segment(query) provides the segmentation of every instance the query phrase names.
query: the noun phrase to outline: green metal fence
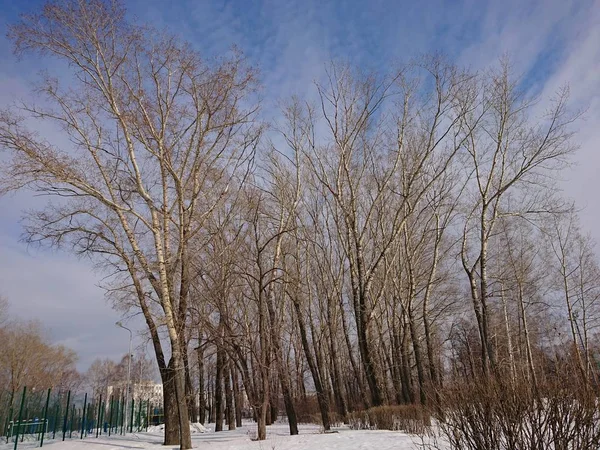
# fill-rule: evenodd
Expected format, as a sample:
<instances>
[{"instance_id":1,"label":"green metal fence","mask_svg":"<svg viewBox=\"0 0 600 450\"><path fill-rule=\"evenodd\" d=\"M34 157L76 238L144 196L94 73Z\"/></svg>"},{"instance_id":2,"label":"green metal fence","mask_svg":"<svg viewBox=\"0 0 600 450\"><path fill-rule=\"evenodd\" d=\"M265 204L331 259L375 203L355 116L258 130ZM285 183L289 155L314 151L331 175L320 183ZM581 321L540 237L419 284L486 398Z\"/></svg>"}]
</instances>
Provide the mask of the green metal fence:
<instances>
[{"instance_id":1,"label":"green metal fence","mask_svg":"<svg viewBox=\"0 0 600 450\"><path fill-rule=\"evenodd\" d=\"M148 400L131 399L126 412L124 395L115 395L105 399L101 394L95 397L69 391L65 392L54 392L50 389L41 392L24 388L18 392L0 392L0 442L13 443L16 450L20 442L38 441L41 448L46 441L57 440L95 438L104 435L120 435L128 433L147 431L149 425L162 423L162 411L153 407Z\"/></svg>"}]
</instances>

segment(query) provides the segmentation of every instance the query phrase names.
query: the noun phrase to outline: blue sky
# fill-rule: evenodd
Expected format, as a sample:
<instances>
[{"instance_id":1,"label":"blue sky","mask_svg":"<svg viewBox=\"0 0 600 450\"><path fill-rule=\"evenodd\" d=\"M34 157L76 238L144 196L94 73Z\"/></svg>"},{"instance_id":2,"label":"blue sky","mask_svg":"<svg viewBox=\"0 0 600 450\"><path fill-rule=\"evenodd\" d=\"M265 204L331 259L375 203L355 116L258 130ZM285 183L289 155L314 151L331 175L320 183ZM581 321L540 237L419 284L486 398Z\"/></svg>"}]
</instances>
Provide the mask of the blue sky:
<instances>
[{"instance_id":1,"label":"blue sky","mask_svg":"<svg viewBox=\"0 0 600 450\"><path fill-rule=\"evenodd\" d=\"M274 111L278 100L292 94L311 95L313 82L323 77L325 64L332 59L340 59L369 68L385 69L425 52L443 52L458 63L478 69L494 63L502 54L509 54L526 88L547 98L566 82L570 85L573 107L586 108L585 118L579 123L578 140L581 146L573 168L563 174L565 192L585 208L581 214L583 225L600 242L600 205L598 201L600 162L598 146L600 142L600 0L481 1L337 0L175 0L171 2L152 0L129 0L124 2L131 16L178 34L208 57L218 55L236 44L260 70L266 111ZM88 263L61 253L28 250L19 241L21 211L41 202L26 193L11 197L0 199L0 293L10 299L14 315L43 320L56 341L69 345L81 354L80 368L86 368L95 357L117 357L127 349L126 333L113 327L119 316L104 300L102 291L95 286L99 278ZM43 2L0 0L0 107L28 95L28 84L40 67L39 60L16 61L6 37L6 24L18 19L18 14L39 9Z\"/></svg>"}]
</instances>

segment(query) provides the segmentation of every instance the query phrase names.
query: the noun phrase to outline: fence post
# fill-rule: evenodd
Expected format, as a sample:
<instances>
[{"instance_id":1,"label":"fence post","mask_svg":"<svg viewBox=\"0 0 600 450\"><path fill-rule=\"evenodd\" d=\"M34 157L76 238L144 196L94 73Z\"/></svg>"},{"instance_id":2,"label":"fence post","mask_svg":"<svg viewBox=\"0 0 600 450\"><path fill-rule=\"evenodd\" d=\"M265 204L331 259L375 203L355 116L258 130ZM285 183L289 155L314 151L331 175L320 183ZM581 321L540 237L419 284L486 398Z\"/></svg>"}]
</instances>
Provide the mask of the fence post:
<instances>
[{"instance_id":1,"label":"fence post","mask_svg":"<svg viewBox=\"0 0 600 450\"><path fill-rule=\"evenodd\" d=\"M152 413L153 413L152 404L150 403L150 399L148 399L147 411L146 424L146 432L148 432L149 425Z\"/></svg>"},{"instance_id":2,"label":"fence post","mask_svg":"<svg viewBox=\"0 0 600 450\"><path fill-rule=\"evenodd\" d=\"M21 442L23 442L25 433L22 428L22 424L20 418L19 421L19 426L21 433ZM28 407L25 408L24 416L27 417L28 417ZM27 427L25 427L25 430L27 430ZM28 420L26 419L25 419L26 421Z\"/></svg>"},{"instance_id":3,"label":"fence post","mask_svg":"<svg viewBox=\"0 0 600 450\"><path fill-rule=\"evenodd\" d=\"M98 434L102 435L105 417L106 405L106 401L102 402L101 407L100 422L101 424L100 433Z\"/></svg>"},{"instance_id":4,"label":"fence post","mask_svg":"<svg viewBox=\"0 0 600 450\"><path fill-rule=\"evenodd\" d=\"M120 398L116 398L115 401L116 412L115 421L115 427L114 432L115 434L119 434L119 427L121 411L121 403Z\"/></svg>"},{"instance_id":5,"label":"fence post","mask_svg":"<svg viewBox=\"0 0 600 450\"><path fill-rule=\"evenodd\" d=\"M116 411L115 422L115 426L114 433L118 435L119 433L119 428L121 412L121 399L116 397L115 401Z\"/></svg>"},{"instance_id":6,"label":"fence post","mask_svg":"<svg viewBox=\"0 0 600 450\"><path fill-rule=\"evenodd\" d=\"M137 423L137 432L140 432L141 430L141 413L143 401L140 399L138 408Z\"/></svg>"},{"instance_id":7,"label":"fence post","mask_svg":"<svg viewBox=\"0 0 600 450\"><path fill-rule=\"evenodd\" d=\"M111 433L112 426L113 420L114 400L113 396L112 395L110 401L109 427L108 430L108 434L110 437Z\"/></svg>"},{"instance_id":8,"label":"fence post","mask_svg":"<svg viewBox=\"0 0 600 450\"><path fill-rule=\"evenodd\" d=\"M43 445L44 439L46 431L47 421L47 416L48 410L51 391L50 387L48 390L46 402L44 412L41 435L40 446L41 448Z\"/></svg>"},{"instance_id":9,"label":"fence post","mask_svg":"<svg viewBox=\"0 0 600 450\"><path fill-rule=\"evenodd\" d=\"M23 389L20 408L19 413L18 419L18 423L15 440L14 443L14 450L16 450L18 446L18 441L20 428L21 424L23 409L25 401L26 395L26 386L24 386Z\"/></svg>"},{"instance_id":10,"label":"fence post","mask_svg":"<svg viewBox=\"0 0 600 450\"><path fill-rule=\"evenodd\" d=\"M72 405L71 420L69 424L69 437L71 440L72 436L73 427L75 420L75 406L74 404Z\"/></svg>"},{"instance_id":11,"label":"fence post","mask_svg":"<svg viewBox=\"0 0 600 450\"><path fill-rule=\"evenodd\" d=\"M56 432L59 414L60 402L60 394L55 409L55 411L53 423L53 435L52 439L55 439Z\"/></svg>"},{"instance_id":12,"label":"fence post","mask_svg":"<svg viewBox=\"0 0 600 450\"><path fill-rule=\"evenodd\" d=\"M125 418L127 414L127 412L125 409L125 396L123 396L121 403L121 420L120 424L121 430L120 434L123 435L125 434L124 431Z\"/></svg>"},{"instance_id":13,"label":"fence post","mask_svg":"<svg viewBox=\"0 0 600 450\"><path fill-rule=\"evenodd\" d=\"M98 406L97 417L97 421L96 438L98 438L99 432L101 425L101 416L102 398L102 394L100 394L100 396Z\"/></svg>"},{"instance_id":14,"label":"fence post","mask_svg":"<svg viewBox=\"0 0 600 450\"><path fill-rule=\"evenodd\" d=\"M64 419L63 426L63 432L62 441L64 441L66 436L67 424L69 411L70 401L71 392L69 389L68 393Z\"/></svg>"},{"instance_id":15,"label":"fence post","mask_svg":"<svg viewBox=\"0 0 600 450\"><path fill-rule=\"evenodd\" d=\"M86 418L87 398L87 393L85 393L84 403L83 412L82 410L81 433L80 438L82 441L86 426Z\"/></svg>"},{"instance_id":16,"label":"fence post","mask_svg":"<svg viewBox=\"0 0 600 450\"><path fill-rule=\"evenodd\" d=\"M133 421L134 415L135 401L133 397L132 399L131 410L129 424L129 432L132 433L133 431Z\"/></svg>"}]
</instances>

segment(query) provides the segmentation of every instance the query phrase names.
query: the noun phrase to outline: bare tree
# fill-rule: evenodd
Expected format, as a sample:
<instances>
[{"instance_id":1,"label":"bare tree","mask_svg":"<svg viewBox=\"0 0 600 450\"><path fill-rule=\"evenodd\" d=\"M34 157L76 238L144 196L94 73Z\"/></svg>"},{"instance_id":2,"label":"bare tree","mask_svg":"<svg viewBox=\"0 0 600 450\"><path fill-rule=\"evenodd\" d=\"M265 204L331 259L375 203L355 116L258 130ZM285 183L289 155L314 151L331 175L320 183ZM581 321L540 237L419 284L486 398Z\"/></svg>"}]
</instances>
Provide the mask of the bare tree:
<instances>
[{"instance_id":1,"label":"bare tree","mask_svg":"<svg viewBox=\"0 0 600 450\"><path fill-rule=\"evenodd\" d=\"M171 35L128 22L119 1L63 0L48 2L39 14L25 16L8 31L18 53L42 54L66 62L70 73L59 80L44 75L35 93L38 101L0 110L0 146L8 161L0 180L0 192L29 188L50 198L46 207L26 215L25 236L27 243L60 247L89 258L108 275L104 288L117 307L143 315L164 388L165 444L191 448L189 421L208 418L222 432L225 412L230 431L240 424L244 393L257 421L257 438L263 441L283 399L291 435L298 433L297 407L318 408L326 431L339 417L348 422L354 410L403 403L433 404L443 414L445 385L459 386L467 379L495 400L507 373L514 393L522 387L534 398L558 370L573 364L587 384L597 376L594 351L600 311L600 272L592 242L563 211L551 178L573 152L566 89L560 92L541 119L531 117L536 102L523 93L504 59L499 69L471 74L436 56L424 57L387 74L364 73L347 65L330 64L325 83L316 85L316 106L297 97L284 104L280 118L267 128L257 122L256 75L237 51L211 62ZM30 372L39 386L48 384L48 372L59 372L65 384L72 380L40 355L38 367L28 367L15 349L18 336L34 336L29 353L48 352L72 369L74 354L46 343L32 326L3 324L5 306L0 298L0 341L0 383L18 390ZM122 376L123 365L97 360L88 371L88 381L97 393ZM140 358L132 379L148 377L148 367ZM272 132L268 147L260 146L264 129ZM417 412L427 410L419 405L400 406ZM550 337L551 327L568 337Z\"/></svg>"},{"instance_id":2,"label":"bare tree","mask_svg":"<svg viewBox=\"0 0 600 450\"><path fill-rule=\"evenodd\" d=\"M0 329L0 340L3 344L0 348L0 389L5 389L10 392L16 392L26 386L31 389L41 390L50 388L69 389L77 386L79 379L75 366L77 359L75 352L62 346L51 344L40 325L35 322L14 322Z\"/></svg>"},{"instance_id":3,"label":"bare tree","mask_svg":"<svg viewBox=\"0 0 600 450\"><path fill-rule=\"evenodd\" d=\"M575 117L566 108L568 94L566 90L559 92L542 119L538 121L530 116L535 101L519 89L518 80L512 77L508 60L502 60L498 71L492 70L483 77L481 89L478 94L478 108L464 118L464 125L471 131L465 146L465 163L471 178L467 209L464 222L461 256L463 267L469 283L473 307L478 326L481 343L481 360L484 376L496 370L495 352L490 331L490 323L489 248L490 240L494 233L499 217L506 214L523 215L546 212L554 208L547 200L552 191L547 188L548 172L561 169L574 149L571 139L572 133L569 128Z\"/></svg>"},{"instance_id":4,"label":"bare tree","mask_svg":"<svg viewBox=\"0 0 600 450\"><path fill-rule=\"evenodd\" d=\"M375 278L382 269L386 255L390 252L405 226L408 217L406 199L420 200L444 171L468 136L468 132L458 127L464 115L472 111L474 98L471 87L471 77L434 58L386 77L355 75L349 67L334 66L330 69L328 84L319 88L321 110L331 145L314 145L309 154L310 165L325 189L327 201L334 205L334 221L347 263L360 357L374 406L382 404L383 400L370 341L373 308L381 298L382 289L372 290ZM432 78L433 91L420 95L419 71Z\"/></svg>"},{"instance_id":5,"label":"bare tree","mask_svg":"<svg viewBox=\"0 0 600 450\"><path fill-rule=\"evenodd\" d=\"M576 366L583 378L589 382L594 378L595 366L590 348L590 335L598 325L599 315L600 284L598 282L599 268L596 258L593 254L593 248L591 239L581 233L577 221L577 217L573 214L561 217L556 215L552 224L550 245L554 260L554 269L557 276L554 284L561 300L558 304L559 310L565 312L567 320L572 352L575 356Z\"/></svg>"},{"instance_id":6,"label":"bare tree","mask_svg":"<svg viewBox=\"0 0 600 450\"><path fill-rule=\"evenodd\" d=\"M92 363L84 375L86 383L92 390L94 398L102 394L105 396L108 391L108 387L117 383L125 379L123 376L123 372L119 373L118 367L116 363L109 359L95 359Z\"/></svg>"},{"instance_id":7,"label":"bare tree","mask_svg":"<svg viewBox=\"0 0 600 450\"><path fill-rule=\"evenodd\" d=\"M541 299L544 293L542 286L549 285L548 272L540 258L541 251L544 247L540 239L545 239L543 235L536 233L536 228L520 217L506 216L500 220L499 224L501 231L497 244L499 248L498 255L499 259L495 275L496 283L499 287L503 301L505 326L507 333L507 340L509 334L514 334L516 338L516 343L507 342L509 353L513 353L510 359L512 365L511 372L514 379L519 368L519 355L525 354L524 363L526 368L525 377L536 389L538 385L537 365L534 356L534 348L539 344L535 337L535 327L532 327L532 321L541 317L536 306L542 304ZM510 302L514 310L512 315L517 317L517 323L512 325L519 332L510 332L509 327Z\"/></svg>"},{"instance_id":8,"label":"bare tree","mask_svg":"<svg viewBox=\"0 0 600 450\"><path fill-rule=\"evenodd\" d=\"M169 35L129 23L119 2L75 1L46 3L41 13L26 16L8 32L18 54L30 52L53 56L68 63L72 74L71 87L64 87L55 79L45 76L36 94L46 98L44 106L26 105L0 112L0 146L13 155L2 182L2 190L28 187L56 198L56 202L28 217L28 241L70 246L75 253L93 256L113 273L121 275L122 287L127 287L144 315L152 340L165 390L166 414L165 443L191 448L187 409L185 405L184 342L190 285L188 245L203 225L205 217L222 201L230 182L255 144L257 134L250 124L255 107L243 107L254 86L253 74L238 55L209 64L203 61L195 50ZM38 136L27 127L24 118L49 121L68 135L68 143L53 141L51 136ZM167 363L158 330L164 326L167 332L171 358Z\"/></svg>"}]
</instances>

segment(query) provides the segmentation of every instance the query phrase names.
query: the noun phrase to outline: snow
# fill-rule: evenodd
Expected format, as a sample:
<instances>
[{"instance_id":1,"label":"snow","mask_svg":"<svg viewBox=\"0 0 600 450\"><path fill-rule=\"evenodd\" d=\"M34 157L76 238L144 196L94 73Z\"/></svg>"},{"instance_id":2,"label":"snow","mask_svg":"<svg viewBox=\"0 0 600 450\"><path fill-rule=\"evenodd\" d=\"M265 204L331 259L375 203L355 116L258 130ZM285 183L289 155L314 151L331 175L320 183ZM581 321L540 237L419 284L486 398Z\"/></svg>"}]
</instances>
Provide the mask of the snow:
<instances>
[{"instance_id":1,"label":"snow","mask_svg":"<svg viewBox=\"0 0 600 450\"><path fill-rule=\"evenodd\" d=\"M192 423L190 426L191 432L192 434L199 433L205 433L208 431L207 430L203 424L199 423ZM159 425L157 426L152 426L148 427L148 433L151 434L158 434L162 435L164 431L164 425Z\"/></svg>"},{"instance_id":2,"label":"snow","mask_svg":"<svg viewBox=\"0 0 600 450\"><path fill-rule=\"evenodd\" d=\"M332 450L337 449L360 450L419 450L420 438L400 432L361 430L351 430L347 428L336 428L332 433L323 433L318 425L300 425L300 435L290 437L287 423L278 423L267 427L267 441L253 441L256 434L256 425L249 422L236 430L215 433L213 423L205 428L200 424L192 424L192 440L194 448L216 450ZM64 442L58 440L45 442L43 447L52 450L79 450L156 449L175 449L179 447L161 447L163 431L160 427L151 427L148 432L117 436L88 437L83 440L75 439L68 439ZM30 449L39 446L39 442L28 442L19 443L18 449ZM14 444L0 443L0 450L12 450Z\"/></svg>"},{"instance_id":3,"label":"snow","mask_svg":"<svg viewBox=\"0 0 600 450\"><path fill-rule=\"evenodd\" d=\"M207 431L203 424L199 423L192 423L191 426L191 433L206 433Z\"/></svg>"}]
</instances>

